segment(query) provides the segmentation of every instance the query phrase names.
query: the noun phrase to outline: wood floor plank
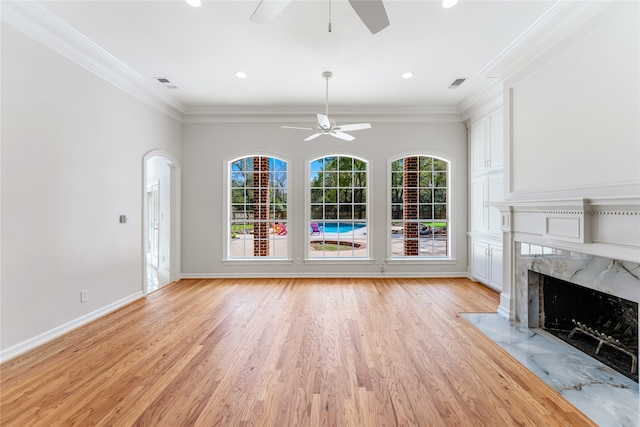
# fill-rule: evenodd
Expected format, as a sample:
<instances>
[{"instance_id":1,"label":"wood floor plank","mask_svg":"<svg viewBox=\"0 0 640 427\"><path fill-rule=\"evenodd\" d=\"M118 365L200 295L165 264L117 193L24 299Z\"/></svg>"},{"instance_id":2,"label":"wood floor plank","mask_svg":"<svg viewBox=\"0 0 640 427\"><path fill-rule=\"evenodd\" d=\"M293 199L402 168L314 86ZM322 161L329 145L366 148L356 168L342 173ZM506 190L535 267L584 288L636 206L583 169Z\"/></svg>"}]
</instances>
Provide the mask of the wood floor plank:
<instances>
[{"instance_id":1,"label":"wood floor plank","mask_svg":"<svg viewBox=\"0 0 640 427\"><path fill-rule=\"evenodd\" d=\"M349 426L594 426L585 416L462 317L460 312L496 312L498 294L467 279L343 279L242 279L182 280L28 353L0 365L0 425L9 426L97 425L102 426Z\"/></svg>"}]
</instances>

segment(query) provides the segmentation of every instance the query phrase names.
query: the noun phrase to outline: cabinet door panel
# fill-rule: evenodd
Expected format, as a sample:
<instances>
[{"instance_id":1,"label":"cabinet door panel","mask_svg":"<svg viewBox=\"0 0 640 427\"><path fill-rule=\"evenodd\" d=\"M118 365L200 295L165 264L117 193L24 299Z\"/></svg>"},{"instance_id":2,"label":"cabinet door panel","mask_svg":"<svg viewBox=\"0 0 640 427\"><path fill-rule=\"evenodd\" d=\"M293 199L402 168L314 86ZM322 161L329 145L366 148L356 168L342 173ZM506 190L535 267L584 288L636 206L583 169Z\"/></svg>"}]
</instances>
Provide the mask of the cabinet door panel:
<instances>
[{"instance_id":1,"label":"cabinet door panel","mask_svg":"<svg viewBox=\"0 0 640 427\"><path fill-rule=\"evenodd\" d=\"M485 206L486 198L486 191L485 178L481 177L472 180L471 197L471 228L475 231L483 231L486 227L486 210Z\"/></svg>"},{"instance_id":2,"label":"cabinet door panel","mask_svg":"<svg viewBox=\"0 0 640 427\"><path fill-rule=\"evenodd\" d=\"M488 244L474 241L472 243L472 274L481 280L486 282L488 277Z\"/></svg>"},{"instance_id":3,"label":"cabinet door panel","mask_svg":"<svg viewBox=\"0 0 640 427\"><path fill-rule=\"evenodd\" d=\"M486 142L487 136L486 121L482 120L472 125L471 130L472 142L471 146L472 162L472 168L474 173L481 172L487 168L487 155L486 157L487 147Z\"/></svg>"},{"instance_id":4,"label":"cabinet door panel","mask_svg":"<svg viewBox=\"0 0 640 427\"><path fill-rule=\"evenodd\" d=\"M503 114L501 110L489 116L489 125L490 129L489 134L489 144L488 149L490 162L489 166L493 169L504 167L504 156L503 149L504 151L503 136L504 131L503 128Z\"/></svg>"},{"instance_id":5,"label":"cabinet door panel","mask_svg":"<svg viewBox=\"0 0 640 427\"><path fill-rule=\"evenodd\" d=\"M487 177L487 199L489 203L494 202L498 202L503 200L503 189L504 185L503 180L503 174L496 174ZM494 207L488 207L487 212L487 231L494 233L501 233L501 216L499 210Z\"/></svg>"}]
</instances>

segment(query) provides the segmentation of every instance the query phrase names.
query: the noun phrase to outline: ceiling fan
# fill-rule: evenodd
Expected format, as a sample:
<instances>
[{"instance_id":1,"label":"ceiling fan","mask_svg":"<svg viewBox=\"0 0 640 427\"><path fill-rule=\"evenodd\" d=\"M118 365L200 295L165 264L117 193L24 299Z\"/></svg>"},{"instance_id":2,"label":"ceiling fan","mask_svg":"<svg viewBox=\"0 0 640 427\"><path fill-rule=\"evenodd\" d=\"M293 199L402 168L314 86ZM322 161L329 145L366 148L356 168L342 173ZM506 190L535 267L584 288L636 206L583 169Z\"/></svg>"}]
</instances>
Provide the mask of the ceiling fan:
<instances>
[{"instance_id":1,"label":"ceiling fan","mask_svg":"<svg viewBox=\"0 0 640 427\"><path fill-rule=\"evenodd\" d=\"M329 71L322 72L322 76L326 81L326 91L325 114L317 114L317 128L281 126L281 128L291 129L312 130L316 130L316 132L303 140L306 141L310 141L322 135L328 135L348 141L354 140L356 138L344 132L367 129L371 128L371 124L369 123L352 124L337 126L335 121L329 119L328 114L328 80L332 77L333 73Z\"/></svg>"},{"instance_id":2,"label":"ceiling fan","mask_svg":"<svg viewBox=\"0 0 640 427\"><path fill-rule=\"evenodd\" d=\"M352 7L361 20L374 35L385 28L389 25L389 20L382 0L348 0ZM261 0L257 7L249 19L259 23L265 23L273 19L285 9L290 4L292 0ZM331 32L331 23L329 23L329 32Z\"/></svg>"}]
</instances>

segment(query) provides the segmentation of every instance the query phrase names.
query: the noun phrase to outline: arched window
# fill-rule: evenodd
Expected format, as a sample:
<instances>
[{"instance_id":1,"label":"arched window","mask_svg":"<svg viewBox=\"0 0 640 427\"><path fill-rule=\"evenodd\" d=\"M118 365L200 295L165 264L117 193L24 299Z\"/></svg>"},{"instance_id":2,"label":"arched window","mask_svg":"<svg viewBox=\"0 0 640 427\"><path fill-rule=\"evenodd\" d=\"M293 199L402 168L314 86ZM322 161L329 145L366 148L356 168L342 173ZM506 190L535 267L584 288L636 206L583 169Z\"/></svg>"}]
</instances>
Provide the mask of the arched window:
<instances>
[{"instance_id":1,"label":"arched window","mask_svg":"<svg viewBox=\"0 0 640 427\"><path fill-rule=\"evenodd\" d=\"M391 258L413 257L442 258L450 256L449 233L449 162L441 158L422 155L416 155L396 159L391 162L390 204L390 252Z\"/></svg>"},{"instance_id":2,"label":"arched window","mask_svg":"<svg viewBox=\"0 0 640 427\"><path fill-rule=\"evenodd\" d=\"M288 189L287 162L278 158L261 156L249 156L229 162L229 226L228 259L245 258L284 258L288 257L289 231L287 217L287 195Z\"/></svg>"},{"instance_id":3,"label":"arched window","mask_svg":"<svg viewBox=\"0 0 640 427\"><path fill-rule=\"evenodd\" d=\"M342 155L333 155L309 161L310 193L310 212L308 224L309 234L309 241L308 258L368 258L367 179L367 161L358 158Z\"/></svg>"}]
</instances>

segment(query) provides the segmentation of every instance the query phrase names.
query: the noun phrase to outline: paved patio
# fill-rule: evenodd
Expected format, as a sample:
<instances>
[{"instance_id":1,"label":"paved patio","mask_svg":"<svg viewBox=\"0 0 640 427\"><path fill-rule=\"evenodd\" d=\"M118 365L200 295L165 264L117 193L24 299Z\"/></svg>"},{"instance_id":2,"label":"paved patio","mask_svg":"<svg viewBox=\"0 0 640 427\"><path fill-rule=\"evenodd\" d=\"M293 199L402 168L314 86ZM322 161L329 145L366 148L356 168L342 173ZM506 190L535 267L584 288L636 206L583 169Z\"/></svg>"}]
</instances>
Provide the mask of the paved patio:
<instances>
[{"instance_id":1,"label":"paved patio","mask_svg":"<svg viewBox=\"0 0 640 427\"><path fill-rule=\"evenodd\" d=\"M338 241L336 240L359 243L362 247L346 252L326 252L326 257L367 257L367 227L362 228L351 232L343 233L323 233L319 235L310 236L310 241ZM253 234L238 234L231 242L231 257L243 257L241 256L253 257ZM430 238L423 238L419 239L420 253L426 256L431 255L430 251L433 251L433 256L441 256L443 257L447 255L447 244L446 240L434 240ZM269 236L270 242L270 255L278 257L287 258L287 242L290 237L289 234L283 236L272 234ZM391 250L392 256L402 256L404 251L402 233L393 232L390 234L391 240ZM309 253L310 257L321 256L323 250L318 250L310 248Z\"/></svg>"}]
</instances>

